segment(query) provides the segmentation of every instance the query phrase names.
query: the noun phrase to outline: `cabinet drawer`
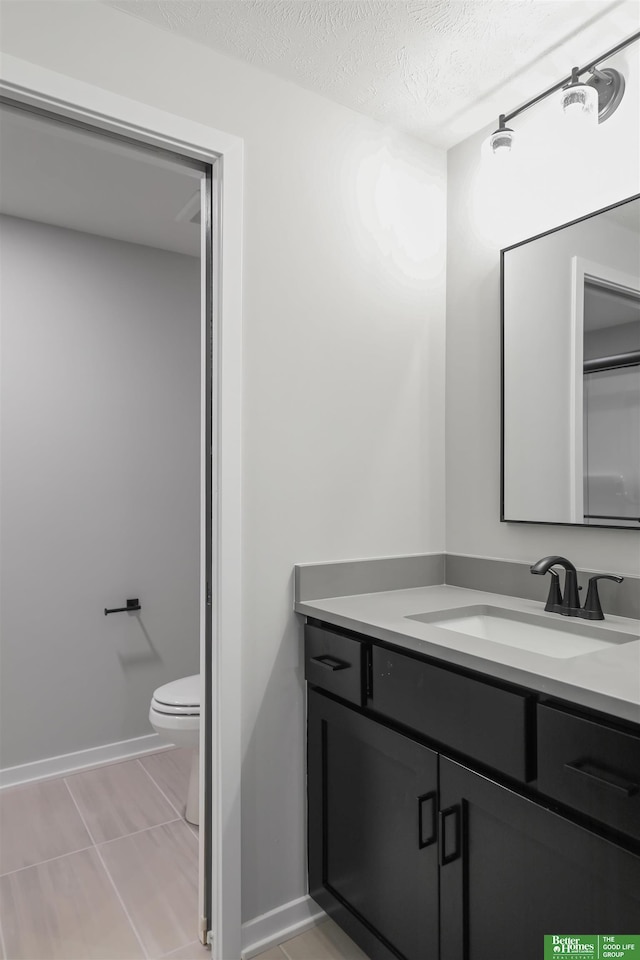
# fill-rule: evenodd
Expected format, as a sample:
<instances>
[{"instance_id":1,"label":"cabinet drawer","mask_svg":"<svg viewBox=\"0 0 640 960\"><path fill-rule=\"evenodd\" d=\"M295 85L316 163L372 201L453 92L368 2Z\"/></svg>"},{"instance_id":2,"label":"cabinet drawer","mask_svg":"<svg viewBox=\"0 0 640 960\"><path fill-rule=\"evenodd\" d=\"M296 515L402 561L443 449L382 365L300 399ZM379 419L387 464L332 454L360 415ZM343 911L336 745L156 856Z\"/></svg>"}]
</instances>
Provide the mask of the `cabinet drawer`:
<instances>
[{"instance_id":1,"label":"cabinet drawer","mask_svg":"<svg viewBox=\"0 0 640 960\"><path fill-rule=\"evenodd\" d=\"M368 703L376 712L494 769L523 781L530 779L529 698L472 678L375 646L372 650L372 680L373 694Z\"/></svg>"},{"instance_id":2,"label":"cabinet drawer","mask_svg":"<svg viewBox=\"0 0 640 960\"><path fill-rule=\"evenodd\" d=\"M305 625L305 678L309 683L326 690L350 702L360 706L363 701L363 645L358 641L313 625Z\"/></svg>"},{"instance_id":3,"label":"cabinet drawer","mask_svg":"<svg viewBox=\"0 0 640 960\"><path fill-rule=\"evenodd\" d=\"M630 836L640 839L640 736L624 733L600 723L578 717L552 706L539 705L537 713L538 747L538 788L541 792L570 806Z\"/></svg>"}]
</instances>

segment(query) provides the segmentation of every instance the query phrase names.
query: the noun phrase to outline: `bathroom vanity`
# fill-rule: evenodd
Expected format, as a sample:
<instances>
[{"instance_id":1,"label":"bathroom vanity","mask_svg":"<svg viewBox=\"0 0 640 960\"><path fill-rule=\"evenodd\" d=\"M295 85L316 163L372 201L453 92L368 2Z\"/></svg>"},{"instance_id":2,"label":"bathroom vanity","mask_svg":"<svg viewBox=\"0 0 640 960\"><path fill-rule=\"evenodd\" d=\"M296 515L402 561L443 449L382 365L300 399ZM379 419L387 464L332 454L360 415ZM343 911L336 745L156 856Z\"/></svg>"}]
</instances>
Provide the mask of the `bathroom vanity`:
<instances>
[{"instance_id":1,"label":"bathroom vanity","mask_svg":"<svg viewBox=\"0 0 640 960\"><path fill-rule=\"evenodd\" d=\"M304 615L305 675L308 686L308 826L309 894L375 960L492 960L510 957L541 960L545 934L637 934L640 930L640 643L636 622L614 617L597 627L566 625L558 615L542 613L542 604L451 587L432 587L297 603L295 608ZM537 652L531 626L558 632L560 639L544 653ZM515 647L503 638L513 632Z\"/></svg>"}]
</instances>

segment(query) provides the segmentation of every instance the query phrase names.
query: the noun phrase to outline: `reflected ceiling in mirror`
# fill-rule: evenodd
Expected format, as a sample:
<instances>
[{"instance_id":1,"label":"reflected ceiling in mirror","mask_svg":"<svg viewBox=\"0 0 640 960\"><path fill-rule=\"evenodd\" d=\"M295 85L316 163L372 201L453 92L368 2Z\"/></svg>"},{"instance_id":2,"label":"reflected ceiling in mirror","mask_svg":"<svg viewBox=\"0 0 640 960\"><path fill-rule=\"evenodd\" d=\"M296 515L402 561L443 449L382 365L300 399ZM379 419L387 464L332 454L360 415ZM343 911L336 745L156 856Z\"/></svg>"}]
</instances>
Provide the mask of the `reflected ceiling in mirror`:
<instances>
[{"instance_id":1,"label":"reflected ceiling in mirror","mask_svg":"<svg viewBox=\"0 0 640 960\"><path fill-rule=\"evenodd\" d=\"M502 521L588 525L640 529L640 194L501 251L502 365L502 470L501 515Z\"/></svg>"}]
</instances>

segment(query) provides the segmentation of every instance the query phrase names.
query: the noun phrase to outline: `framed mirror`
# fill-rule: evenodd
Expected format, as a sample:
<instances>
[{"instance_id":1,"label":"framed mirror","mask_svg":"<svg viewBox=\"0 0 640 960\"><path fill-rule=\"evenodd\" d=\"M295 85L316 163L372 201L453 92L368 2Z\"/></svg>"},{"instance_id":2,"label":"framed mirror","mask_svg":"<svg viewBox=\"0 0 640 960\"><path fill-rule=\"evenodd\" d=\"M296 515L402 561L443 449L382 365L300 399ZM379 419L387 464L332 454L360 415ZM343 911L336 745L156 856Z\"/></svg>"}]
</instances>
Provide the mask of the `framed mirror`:
<instances>
[{"instance_id":1,"label":"framed mirror","mask_svg":"<svg viewBox=\"0 0 640 960\"><path fill-rule=\"evenodd\" d=\"M501 521L601 526L640 530L640 194L501 250L502 390Z\"/></svg>"}]
</instances>

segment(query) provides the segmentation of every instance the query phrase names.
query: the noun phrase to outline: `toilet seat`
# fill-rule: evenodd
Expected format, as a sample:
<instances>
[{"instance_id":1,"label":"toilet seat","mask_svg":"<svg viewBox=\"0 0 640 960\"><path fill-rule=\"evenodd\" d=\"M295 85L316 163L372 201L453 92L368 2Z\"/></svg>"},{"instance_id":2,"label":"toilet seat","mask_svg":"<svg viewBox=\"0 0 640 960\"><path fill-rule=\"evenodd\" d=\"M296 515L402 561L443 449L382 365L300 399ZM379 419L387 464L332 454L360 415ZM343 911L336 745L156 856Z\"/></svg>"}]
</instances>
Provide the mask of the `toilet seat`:
<instances>
[{"instance_id":1,"label":"toilet seat","mask_svg":"<svg viewBox=\"0 0 640 960\"><path fill-rule=\"evenodd\" d=\"M199 705L182 707L180 706L168 705L158 700L154 697L151 702L152 709L159 713L170 716L200 716L200 711Z\"/></svg>"},{"instance_id":2,"label":"toilet seat","mask_svg":"<svg viewBox=\"0 0 640 960\"><path fill-rule=\"evenodd\" d=\"M199 715L200 709L200 675L198 674L176 680L163 685L155 690L152 700L152 705L157 712L174 715Z\"/></svg>"}]
</instances>

